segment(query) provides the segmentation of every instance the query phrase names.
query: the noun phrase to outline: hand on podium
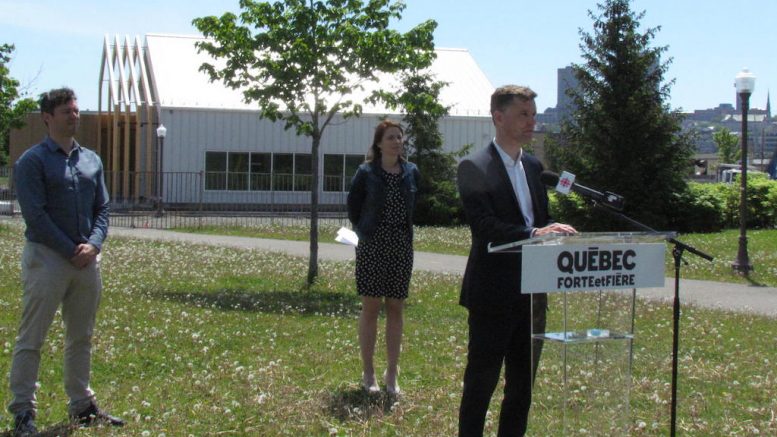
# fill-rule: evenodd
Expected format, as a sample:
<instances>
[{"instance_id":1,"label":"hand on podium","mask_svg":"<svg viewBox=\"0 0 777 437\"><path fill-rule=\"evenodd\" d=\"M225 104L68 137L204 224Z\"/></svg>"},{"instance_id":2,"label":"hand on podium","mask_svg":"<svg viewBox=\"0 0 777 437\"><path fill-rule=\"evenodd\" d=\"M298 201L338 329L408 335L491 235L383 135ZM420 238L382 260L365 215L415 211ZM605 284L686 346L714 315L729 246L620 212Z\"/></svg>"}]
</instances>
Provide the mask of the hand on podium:
<instances>
[{"instance_id":1,"label":"hand on podium","mask_svg":"<svg viewBox=\"0 0 777 437\"><path fill-rule=\"evenodd\" d=\"M549 234L560 234L567 235L576 234L577 232L574 227L570 225L561 223L552 223L547 226L541 228L537 228L533 236L537 237Z\"/></svg>"}]
</instances>

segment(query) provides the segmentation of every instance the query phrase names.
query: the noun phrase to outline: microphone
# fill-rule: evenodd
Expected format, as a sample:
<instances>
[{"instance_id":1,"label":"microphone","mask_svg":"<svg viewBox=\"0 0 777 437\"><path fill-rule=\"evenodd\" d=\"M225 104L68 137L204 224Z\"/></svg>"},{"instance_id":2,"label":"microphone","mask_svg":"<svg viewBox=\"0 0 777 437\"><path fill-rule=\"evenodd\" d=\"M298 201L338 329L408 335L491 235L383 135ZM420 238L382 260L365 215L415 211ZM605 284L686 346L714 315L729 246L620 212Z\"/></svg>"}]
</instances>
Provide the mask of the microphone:
<instances>
[{"instance_id":1,"label":"microphone","mask_svg":"<svg viewBox=\"0 0 777 437\"><path fill-rule=\"evenodd\" d=\"M557 192L567 195L570 190L590 199L599 204L601 204L617 211L622 211L625 201L623 197L614 193L605 191L604 193L595 190L575 183L575 175L563 170L561 177L556 173L548 171L543 171L539 178L545 185L555 187Z\"/></svg>"}]
</instances>

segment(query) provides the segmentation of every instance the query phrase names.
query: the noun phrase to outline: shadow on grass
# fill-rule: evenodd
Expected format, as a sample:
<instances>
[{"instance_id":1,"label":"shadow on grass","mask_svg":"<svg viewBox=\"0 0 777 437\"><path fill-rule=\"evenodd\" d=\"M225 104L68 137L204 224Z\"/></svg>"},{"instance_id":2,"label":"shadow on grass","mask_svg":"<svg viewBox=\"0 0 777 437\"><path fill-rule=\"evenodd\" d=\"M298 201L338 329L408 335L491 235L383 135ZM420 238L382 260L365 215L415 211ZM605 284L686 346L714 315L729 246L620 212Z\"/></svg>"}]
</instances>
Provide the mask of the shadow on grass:
<instances>
[{"instance_id":1,"label":"shadow on grass","mask_svg":"<svg viewBox=\"0 0 777 437\"><path fill-rule=\"evenodd\" d=\"M216 290L185 292L147 292L150 297L164 299L205 308L210 308L228 311L237 311L305 315L324 315L344 317L350 317L360 312L361 304L359 298L355 295L348 295L333 293L324 293L313 291L271 291L253 292L242 289L222 289Z\"/></svg>"},{"instance_id":2,"label":"shadow on grass","mask_svg":"<svg viewBox=\"0 0 777 437\"><path fill-rule=\"evenodd\" d=\"M759 282L751 277L749 274L745 274L744 277L746 279L750 286L761 287L766 287L766 284Z\"/></svg>"},{"instance_id":3,"label":"shadow on grass","mask_svg":"<svg viewBox=\"0 0 777 437\"><path fill-rule=\"evenodd\" d=\"M54 425L47 429L39 430L39 433L34 435L37 437L66 437L71 435L78 427L73 425L68 422L62 422L62 423ZM0 437L14 437L14 430L9 430L0 434Z\"/></svg>"},{"instance_id":4,"label":"shadow on grass","mask_svg":"<svg viewBox=\"0 0 777 437\"><path fill-rule=\"evenodd\" d=\"M364 421L375 417L379 418L391 413L396 408L400 405L399 400L394 396L389 396L385 391L378 394L368 394L363 388L347 388L334 392L327 401L326 411L331 416L342 422L355 421Z\"/></svg>"}]
</instances>

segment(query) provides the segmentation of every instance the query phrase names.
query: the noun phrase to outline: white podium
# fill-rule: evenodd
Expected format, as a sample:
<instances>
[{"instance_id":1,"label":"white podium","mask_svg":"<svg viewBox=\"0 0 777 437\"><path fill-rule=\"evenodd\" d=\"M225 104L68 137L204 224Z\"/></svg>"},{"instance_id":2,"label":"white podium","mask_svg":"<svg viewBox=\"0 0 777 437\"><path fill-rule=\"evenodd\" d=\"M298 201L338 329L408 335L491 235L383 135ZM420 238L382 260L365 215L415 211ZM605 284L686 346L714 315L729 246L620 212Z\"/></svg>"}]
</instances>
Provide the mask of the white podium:
<instances>
[{"instance_id":1,"label":"white podium","mask_svg":"<svg viewBox=\"0 0 777 437\"><path fill-rule=\"evenodd\" d=\"M522 292L532 294L532 308L547 297L548 307L546 317L532 313L533 358L540 357L533 390L531 417L528 434L534 436L621 436L630 434L630 396L636 288L664 287L665 240L675 234L661 233L590 233L585 234L545 236L489 248L490 252L522 252Z\"/></svg>"}]
</instances>

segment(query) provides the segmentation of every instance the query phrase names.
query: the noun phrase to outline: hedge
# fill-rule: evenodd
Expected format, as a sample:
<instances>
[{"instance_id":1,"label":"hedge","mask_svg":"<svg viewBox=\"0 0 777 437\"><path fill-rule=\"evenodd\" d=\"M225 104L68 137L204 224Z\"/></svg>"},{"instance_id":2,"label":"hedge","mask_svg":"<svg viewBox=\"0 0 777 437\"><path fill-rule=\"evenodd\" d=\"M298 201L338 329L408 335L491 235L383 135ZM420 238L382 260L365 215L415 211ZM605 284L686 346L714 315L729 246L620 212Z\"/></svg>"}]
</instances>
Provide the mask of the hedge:
<instances>
[{"instance_id":1,"label":"hedge","mask_svg":"<svg viewBox=\"0 0 777 437\"><path fill-rule=\"evenodd\" d=\"M723 229L739 227L740 185L737 180L733 183L705 183L689 182L687 189L674 195L667 203L667 214L671 229L666 229L681 232L715 232ZM777 228L777 180L770 180L760 174L755 174L748 177L747 196L747 227L751 229L756 228ZM550 205L551 213L556 221L569 223L584 231L601 230L596 228L597 212L580 197L575 194L566 197L552 192ZM620 230L627 229L624 225Z\"/></svg>"}]
</instances>

